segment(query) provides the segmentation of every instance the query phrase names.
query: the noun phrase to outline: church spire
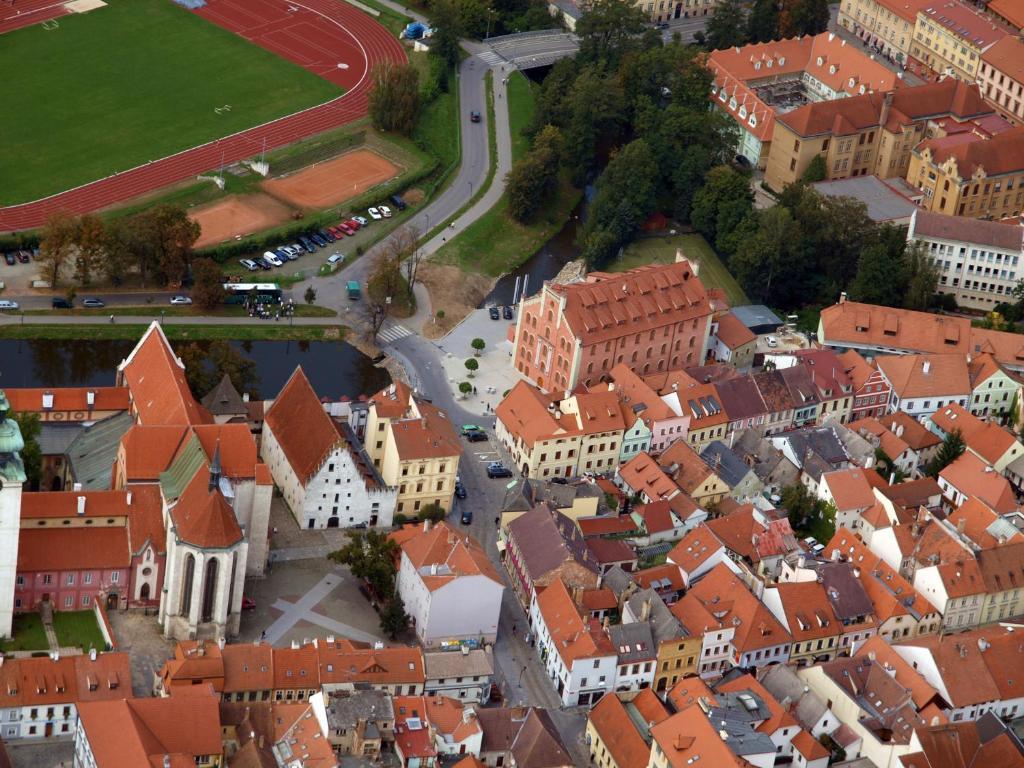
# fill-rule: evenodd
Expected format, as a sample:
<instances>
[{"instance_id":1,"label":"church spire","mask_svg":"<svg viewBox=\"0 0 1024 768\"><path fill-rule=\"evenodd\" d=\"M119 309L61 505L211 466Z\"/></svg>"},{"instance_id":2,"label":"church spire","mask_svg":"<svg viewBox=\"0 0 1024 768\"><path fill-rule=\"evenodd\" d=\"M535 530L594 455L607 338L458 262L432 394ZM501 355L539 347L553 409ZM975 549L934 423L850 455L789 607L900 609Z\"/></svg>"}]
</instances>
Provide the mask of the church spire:
<instances>
[{"instance_id":1,"label":"church spire","mask_svg":"<svg viewBox=\"0 0 1024 768\"><path fill-rule=\"evenodd\" d=\"M220 452L220 439L218 438L214 454L209 472L209 492L212 492L219 487L219 482L222 472Z\"/></svg>"}]
</instances>

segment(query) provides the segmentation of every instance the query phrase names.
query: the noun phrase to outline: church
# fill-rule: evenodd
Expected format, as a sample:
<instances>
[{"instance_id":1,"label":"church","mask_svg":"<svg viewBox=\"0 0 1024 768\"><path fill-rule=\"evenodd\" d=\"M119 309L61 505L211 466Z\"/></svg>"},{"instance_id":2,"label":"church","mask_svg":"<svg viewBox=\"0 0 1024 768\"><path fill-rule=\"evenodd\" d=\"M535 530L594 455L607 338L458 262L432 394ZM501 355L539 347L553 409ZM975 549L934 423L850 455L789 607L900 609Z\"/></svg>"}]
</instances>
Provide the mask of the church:
<instances>
[{"instance_id":1,"label":"church","mask_svg":"<svg viewBox=\"0 0 1024 768\"><path fill-rule=\"evenodd\" d=\"M258 459L256 443L246 423L219 422L191 393L183 365L156 321L118 367L115 388L127 393L127 397L105 399L123 403L124 413L103 416L105 421L120 418L126 422L116 433L107 432L112 457L102 489L73 482L62 491L25 492L25 472L19 453L25 445L5 394L0 393L0 636L9 637L14 613L38 610L40 603L50 602L55 610L87 609L98 602L108 608L140 607L155 610L165 635L178 639L217 639L238 634L245 577L263 574L268 554L268 531L273 482L268 468ZM46 390L41 406L75 398L70 390ZM101 399L91 390L80 399L89 404Z\"/></svg>"}]
</instances>

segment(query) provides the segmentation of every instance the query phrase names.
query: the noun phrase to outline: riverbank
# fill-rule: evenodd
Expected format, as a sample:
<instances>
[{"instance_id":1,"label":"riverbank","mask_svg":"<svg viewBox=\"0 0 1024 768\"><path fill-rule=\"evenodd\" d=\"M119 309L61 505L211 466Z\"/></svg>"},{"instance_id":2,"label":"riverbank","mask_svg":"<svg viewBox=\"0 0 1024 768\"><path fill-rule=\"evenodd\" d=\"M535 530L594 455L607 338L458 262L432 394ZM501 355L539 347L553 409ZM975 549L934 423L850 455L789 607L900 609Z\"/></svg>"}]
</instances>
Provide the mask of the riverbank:
<instances>
[{"instance_id":1,"label":"riverbank","mask_svg":"<svg viewBox=\"0 0 1024 768\"><path fill-rule=\"evenodd\" d=\"M184 340L201 341L216 340L243 341L338 341L345 340L349 329L340 325L289 325L282 321L265 321L265 324L191 324L187 325L163 323L163 331L171 341ZM133 323L95 324L80 323L70 324L19 324L0 325L0 339L37 340L138 340L146 330L148 324Z\"/></svg>"}]
</instances>

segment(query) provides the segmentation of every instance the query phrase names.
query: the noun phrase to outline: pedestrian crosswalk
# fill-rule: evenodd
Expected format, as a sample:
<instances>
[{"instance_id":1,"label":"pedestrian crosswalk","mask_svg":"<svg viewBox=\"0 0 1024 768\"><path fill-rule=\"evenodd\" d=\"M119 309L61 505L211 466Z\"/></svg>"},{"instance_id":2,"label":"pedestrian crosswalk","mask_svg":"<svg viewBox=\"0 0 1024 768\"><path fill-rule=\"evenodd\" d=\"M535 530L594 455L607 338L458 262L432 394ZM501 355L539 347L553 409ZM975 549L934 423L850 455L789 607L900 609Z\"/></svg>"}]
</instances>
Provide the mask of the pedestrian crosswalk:
<instances>
[{"instance_id":1,"label":"pedestrian crosswalk","mask_svg":"<svg viewBox=\"0 0 1024 768\"><path fill-rule=\"evenodd\" d=\"M412 335L412 331L401 325L389 323L385 323L378 333L378 339L388 343L393 343L401 339Z\"/></svg>"},{"instance_id":2,"label":"pedestrian crosswalk","mask_svg":"<svg viewBox=\"0 0 1024 768\"><path fill-rule=\"evenodd\" d=\"M486 51L476 54L480 59L490 67L496 66L505 63L505 59L498 54L492 51Z\"/></svg>"}]
</instances>

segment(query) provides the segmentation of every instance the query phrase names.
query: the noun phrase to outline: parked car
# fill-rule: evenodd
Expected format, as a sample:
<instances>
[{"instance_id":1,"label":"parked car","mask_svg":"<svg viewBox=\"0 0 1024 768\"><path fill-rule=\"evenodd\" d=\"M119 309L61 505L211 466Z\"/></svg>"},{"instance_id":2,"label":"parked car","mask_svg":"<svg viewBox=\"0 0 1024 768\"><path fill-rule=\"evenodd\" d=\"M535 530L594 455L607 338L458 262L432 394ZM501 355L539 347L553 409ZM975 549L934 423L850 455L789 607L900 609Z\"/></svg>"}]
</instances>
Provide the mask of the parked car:
<instances>
[{"instance_id":1,"label":"parked car","mask_svg":"<svg viewBox=\"0 0 1024 768\"><path fill-rule=\"evenodd\" d=\"M22 249L22 250L17 251L16 255L19 262L24 263L29 263L32 255L30 251Z\"/></svg>"},{"instance_id":2,"label":"parked car","mask_svg":"<svg viewBox=\"0 0 1024 768\"><path fill-rule=\"evenodd\" d=\"M465 436L472 432L480 432L484 431L482 427L472 424L465 424L461 426L461 434Z\"/></svg>"},{"instance_id":3,"label":"parked car","mask_svg":"<svg viewBox=\"0 0 1024 768\"><path fill-rule=\"evenodd\" d=\"M398 211L402 211L406 209L407 205L401 196L397 194L392 194L389 199L394 205Z\"/></svg>"},{"instance_id":4,"label":"parked car","mask_svg":"<svg viewBox=\"0 0 1024 768\"><path fill-rule=\"evenodd\" d=\"M193 300L189 297L184 295L174 295L170 300L170 305L191 305Z\"/></svg>"},{"instance_id":5,"label":"parked car","mask_svg":"<svg viewBox=\"0 0 1024 768\"><path fill-rule=\"evenodd\" d=\"M778 346L778 339L773 336L767 336L766 341L767 347L774 348Z\"/></svg>"},{"instance_id":6,"label":"parked car","mask_svg":"<svg viewBox=\"0 0 1024 768\"><path fill-rule=\"evenodd\" d=\"M262 257L266 262L276 267L280 267L283 263L281 259L272 251L266 251Z\"/></svg>"},{"instance_id":7,"label":"parked car","mask_svg":"<svg viewBox=\"0 0 1024 768\"><path fill-rule=\"evenodd\" d=\"M105 302L98 298L92 297L87 297L82 302L82 306L92 308L100 308L105 307Z\"/></svg>"},{"instance_id":8,"label":"parked car","mask_svg":"<svg viewBox=\"0 0 1024 768\"><path fill-rule=\"evenodd\" d=\"M54 297L51 302L52 309L72 309L72 303L65 298Z\"/></svg>"},{"instance_id":9,"label":"parked car","mask_svg":"<svg viewBox=\"0 0 1024 768\"><path fill-rule=\"evenodd\" d=\"M332 226L327 229L334 235L335 240L337 240L344 236L344 232L337 226Z\"/></svg>"},{"instance_id":10,"label":"parked car","mask_svg":"<svg viewBox=\"0 0 1024 768\"><path fill-rule=\"evenodd\" d=\"M473 110L470 113L470 121L473 123L477 123L481 122L481 115L479 111Z\"/></svg>"},{"instance_id":11,"label":"parked car","mask_svg":"<svg viewBox=\"0 0 1024 768\"><path fill-rule=\"evenodd\" d=\"M314 232L309 235L309 239L319 247L325 247L329 242L318 233Z\"/></svg>"},{"instance_id":12,"label":"parked car","mask_svg":"<svg viewBox=\"0 0 1024 768\"><path fill-rule=\"evenodd\" d=\"M340 253L335 253L328 257L327 264L332 265L343 262L345 258L345 255Z\"/></svg>"},{"instance_id":13,"label":"parked car","mask_svg":"<svg viewBox=\"0 0 1024 768\"><path fill-rule=\"evenodd\" d=\"M366 226L369 224L369 220L364 217L356 215L351 218L361 226Z\"/></svg>"},{"instance_id":14,"label":"parked car","mask_svg":"<svg viewBox=\"0 0 1024 768\"><path fill-rule=\"evenodd\" d=\"M464 486L461 482L457 481L455 485L455 496L460 499L464 499L467 498L467 494L466 490Z\"/></svg>"},{"instance_id":15,"label":"parked car","mask_svg":"<svg viewBox=\"0 0 1024 768\"><path fill-rule=\"evenodd\" d=\"M325 228L320 230L319 230L318 234L330 243L334 242L338 238L334 233L330 231L330 228Z\"/></svg>"},{"instance_id":16,"label":"parked car","mask_svg":"<svg viewBox=\"0 0 1024 768\"><path fill-rule=\"evenodd\" d=\"M289 252L283 248L279 248L274 251L282 263L282 265L286 262L291 260Z\"/></svg>"},{"instance_id":17,"label":"parked car","mask_svg":"<svg viewBox=\"0 0 1024 768\"><path fill-rule=\"evenodd\" d=\"M389 218L392 216L392 212L390 208L384 205L379 205L378 209L381 215L385 218Z\"/></svg>"},{"instance_id":18,"label":"parked car","mask_svg":"<svg viewBox=\"0 0 1024 768\"><path fill-rule=\"evenodd\" d=\"M468 509L463 509L461 514L460 521L464 525L468 525L472 523L473 515L472 511Z\"/></svg>"},{"instance_id":19,"label":"parked car","mask_svg":"<svg viewBox=\"0 0 1024 768\"><path fill-rule=\"evenodd\" d=\"M300 243L307 253L314 253L317 248L315 244L306 236L303 236L298 239Z\"/></svg>"},{"instance_id":20,"label":"parked car","mask_svg":"<svg viewBox=\"0 0 1024 768\"><path fill-rule=\"evenodd\" d=\"M241 603L242 610L254 610L256 607L256 601L251 597L243 596Z\"/></svg>"},{"instance_id":21,"label":"parked car","mask_svg":"<svg viewBox=\"0 0 1024 768\"><path fill-rule=\"evenodd\" d=\"M302 248L294 248L290 246L286 246L281 249L285 254L288 260L294 261L298 259L302 254Z\"/></svg>"},{"instance_id":22,"label":"parked car","mask_svg":"<svg viewBox=\"0 0 1024 768\"><path fill-rule=\"evenodd\" d=\"M301 243L297 242L291 245L296 257L297 258L302 255L305 249Z\"/></svg>"},{"instance_id":23,"label":"parked car","mask_svg":"<svg viewBox=\"0 0 1024 768\"><path fill-rule=\"evenodd\" d=\"M8 300L0 300L0 310L15 310L19 309L19 305L16 301Z\"/></svg>"},{"instance_id":24,"label":"parked car","mask_svg":"<svg viewBox=\"0 0 1024 768\"><path fill-rule=\"evenodd\" d=\"M12 266L16 264L17 260L14 252L4 252L4 258L7 264Z\"/></svg>"},{"instance_id":25,"label":"parked car","mask_svg":"<svg viewBox=\"0 0 1024 768\"><path fill-rule=\"evenodd\" d=\"M503 308L503 315L504 319L510 320L514 318L514 308L510 305L505 305Z\"/></svg>"},{"instance_id":26,"label":"parked car","mask_svg":"<svg viewBox=\"0 0 1024 768\"><path fill-rule=\"evenodd\" d=\"M255 260L256 265L263 270L268 270L274 266L261 257L257 257Z\"/></svg>"},{"instance_id":27,"label":"parked car","mask_svg":"<svg viewBox=\"0 0 1024 768\"><path fill-rule=\"evenodd\" d=\"M345 223L341 223L336 227L347 236L352 236L355 234L354 230Z\"/></svg>"},{"instance_id":28,"label":"parked car","mask_svg":"<svg viewBox=\"0 0 1024 768\"><path fill-rule=\"evenodd\" d=\"M250 259L240 259L239 262L243 267L249 271L256 271L259 269L259 265L254 261Z\"/></svg>"},{"instance_id":29,"label":"parked car","mask_svg":"<svg viewBox=\"0 0 1024 768\"><path fill-rule=\"evenodd\" d=\"M363 225L356 218L352 218L342 222L350 228L357 232Z\"/></svg>"},{"instance_id":30,"label":"parked car","mask_svg":"<svg viewBox=\"0 0 1024 768\"><path fill-rule=\"evenodd\" d=\"M368 209L369 216L374 220L381 220L383 217L380 211L376 207L372 207Z\"/></svg>"},{"instance_id":31,"label":"parked car","mask_svg":"<svg viewBox=\"0 0 1024 768\"><path fill-rule=\"evenodd\" d=\"M488 464L486 469L488 477L492 479L501 478L508 478L513 476L512 471L500 462L492 462Z\"/></svg>"},{"instance_id":32,"label":"parked car","mask_svg":"<svg viewBox=\"0 0 1024 768\"><path fill-rule=\"evenodd\" d=\"M500 312L497 306L490 306L489 309L489 315L492 320L500 320Z\"/></svg>"},{"instance_id":33,"label":"parked car","mask_svg":"<svg viewBox=\"0 0 1024 768\"><path fill-rule=\"evenodd\" d=\"M488 440L488 437L486 433L482 431L474 431L476 432L471 432L465 435L469 442L479 442Z\"/></svg>"}]
</instances>

